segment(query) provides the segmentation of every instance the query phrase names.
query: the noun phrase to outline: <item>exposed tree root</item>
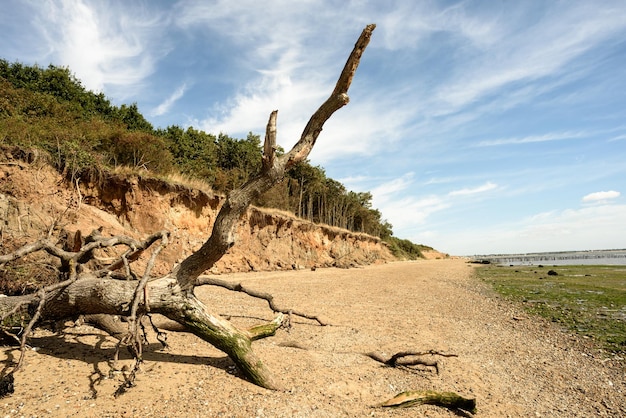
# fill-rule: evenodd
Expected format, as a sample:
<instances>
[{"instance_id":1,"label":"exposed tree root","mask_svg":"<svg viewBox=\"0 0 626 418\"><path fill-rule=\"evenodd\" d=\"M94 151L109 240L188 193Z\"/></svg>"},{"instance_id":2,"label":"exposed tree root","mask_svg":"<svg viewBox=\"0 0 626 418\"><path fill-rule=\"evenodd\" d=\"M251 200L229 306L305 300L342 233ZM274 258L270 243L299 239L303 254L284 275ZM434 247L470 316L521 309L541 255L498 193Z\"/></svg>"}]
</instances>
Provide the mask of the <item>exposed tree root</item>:
<instances>
[{"instance_id":1,"label":"exposed tree root","mask_svg":"<svg viewBox=\"0 0 626 418\"><path fill-rule=\"evenodd\" d=\"M129 247L131 254L136 253L139 249L144 250L153 244L156 240L161 239L161 244L152 254L142 278L138 283L131 304L131 310L129 318L128 333L125 337L127 343L133 343L133 349L137 354L136 358L141 359L141 343L138 336L137 313L141 292L144 291L144 303L147 307L145 289L157 256L167 243L169 233L164 231L153 234L142 242L124 236L104 237L100 234L101 230L96 228L85 240L84 246L81 241L79 232L77 233L74 245L74 251L69 251L59 248L48 238L24 246L9 254L0 256L0 265L20 258L37 251L44 251L53 256L58 258L68 271L67 279L55 284L41 288L38 292L30 297L18 297L16 304L0 314L0 325L8 318L18 312L26 305L32 310L34 308L27 326L21 333L20 342L20 356L17 363L7 375L11 375L19 370L22 366L26 351L26 341L30 336L34 327L41 318L50 296L64 291L78 280L80 275L79 268L94 258L94 250L98 248L104 248L122 245ZM132 272L128 272L126 279L134 279ZM96 272L96 276L103 276Z\"/></svg>"},{"instance_id":2,"label":"exposed tree root","mask_svg":"<svg viewBox=\"0 0 626 418\"><path fill-rule=\"evenodd\" d=\"M473 414L476 413L476 403L475 399L468 399L452 392L420 391L408 391L399 394L393 398L379 405L381 407L387 407L400 408L409 407L421 404L428 404L440 406L454 410L462 410L467 411ZM428 350L426 351L401 351L389 356L383 354L378 352L363 352L343 351L338 352L332 351L327 352L343 354L360 354L376 361L390 367L408 369L408 366L421 365L435 368L438 374L440 370L439 362L416 357L428 355L432 356L451 357L459 357L455 354L442 352L435 350ZM321 351L311 349L298 342L289 341L278 344L280 346L294 348L309 351Z\"/></svg>"}]
</instances>

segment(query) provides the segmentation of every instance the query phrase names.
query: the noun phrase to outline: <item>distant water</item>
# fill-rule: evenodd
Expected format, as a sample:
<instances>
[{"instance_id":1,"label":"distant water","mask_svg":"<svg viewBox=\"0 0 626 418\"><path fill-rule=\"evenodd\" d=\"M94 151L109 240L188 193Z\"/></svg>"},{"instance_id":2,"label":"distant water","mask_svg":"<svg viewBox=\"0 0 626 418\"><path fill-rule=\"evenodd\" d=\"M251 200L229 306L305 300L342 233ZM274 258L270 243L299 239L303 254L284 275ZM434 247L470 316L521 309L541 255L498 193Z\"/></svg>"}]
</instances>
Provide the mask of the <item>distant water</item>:
<instances>
[{"instance_id":1,"label":"distant water","mask_svg":"<svg viewBox=\"0 0 626 418\"><path fill-rule=\"evenodd\" d=\"M626 249L622 250L600 250L588 251L566 252L544 253L512 254L484 255L479 255L472 257L473 260L480 261L489 261L490 263L506 265L537 265L541 264L546 265L626 265Z\"/></svg>"}]
</instances>

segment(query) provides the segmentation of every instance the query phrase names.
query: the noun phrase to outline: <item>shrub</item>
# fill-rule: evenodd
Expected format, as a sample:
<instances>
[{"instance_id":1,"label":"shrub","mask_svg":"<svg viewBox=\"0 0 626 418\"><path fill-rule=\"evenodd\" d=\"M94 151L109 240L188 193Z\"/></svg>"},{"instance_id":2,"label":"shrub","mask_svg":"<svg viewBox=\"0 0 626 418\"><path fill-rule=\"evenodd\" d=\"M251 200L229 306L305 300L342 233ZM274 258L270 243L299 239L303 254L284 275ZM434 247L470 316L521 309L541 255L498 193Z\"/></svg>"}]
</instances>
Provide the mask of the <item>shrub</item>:
<instances>
[{"instance_id":1,"label":"shrub","mask_svg":"<svg viewBox=\"0 0 626 418\"><path fill-rule=\"evenodd\" d=\"M164 139L141 131L130 132L121 130L115 132L103 141L102 148L110 164L115 167L121 165L144 169L158 173L168 173L172 168L172 156L168 149Z\"/></svg>"}]
</instances>

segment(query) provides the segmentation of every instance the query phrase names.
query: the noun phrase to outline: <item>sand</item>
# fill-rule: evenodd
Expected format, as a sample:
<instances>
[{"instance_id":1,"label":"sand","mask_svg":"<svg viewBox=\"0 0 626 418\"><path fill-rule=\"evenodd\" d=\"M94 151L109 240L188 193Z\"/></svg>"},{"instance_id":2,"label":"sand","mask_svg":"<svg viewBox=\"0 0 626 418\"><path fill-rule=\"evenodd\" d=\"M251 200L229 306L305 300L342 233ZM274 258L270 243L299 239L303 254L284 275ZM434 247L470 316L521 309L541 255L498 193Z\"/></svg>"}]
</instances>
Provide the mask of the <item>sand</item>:
<instances>
[{"instance_id":1,"label":"sand","mask_svg":"<svg viewBox=\"0 0 626 418\"><path fill-rule=\"evenodd\" d=\"M364 268L224 275L220 278L244 282L248 287L272 293L279 304L323 316L331 325L322 327L310 321L294 317L290 330L280 330L276 336L255 342L255 349L285 387L285 391L270 391L255 386L242 379L229 357L190 334L168 332L169 349L163 350L152 336L145 350L145 364L132 389L116 399L113 395L123 378L119 372L111 374L108 362L114 352L115 340L86 325L70 328L64 335L41 329L35 333L24 369L16 375L16 392L0 400L0 417L68 416L83 417L358 417L444 417L471 416L435 406L423 406L394 410L374 407L404 390L454 391L465 397L476 398L479 417L626 417L626 382L624 361L608 358L587 340L575 337L549 322L525 314L519 307L497 297L490 289L472 276L474 267L461 260L427 260L412 262L398 262ZM238 326L247 327L274 318L264 301L212 287L197 288L197 295L221 315L229 316ZM360 353L375 351L389 354L405 350L438 350L458 357L423 357L440 361L440 373L427 366L408 370L385 367ZM0 360L17 357L17 350L0 349ZM131 365L126 355L119 365ZM303 348L288 347L294 343Z\"/></svg>"}]
</instances>

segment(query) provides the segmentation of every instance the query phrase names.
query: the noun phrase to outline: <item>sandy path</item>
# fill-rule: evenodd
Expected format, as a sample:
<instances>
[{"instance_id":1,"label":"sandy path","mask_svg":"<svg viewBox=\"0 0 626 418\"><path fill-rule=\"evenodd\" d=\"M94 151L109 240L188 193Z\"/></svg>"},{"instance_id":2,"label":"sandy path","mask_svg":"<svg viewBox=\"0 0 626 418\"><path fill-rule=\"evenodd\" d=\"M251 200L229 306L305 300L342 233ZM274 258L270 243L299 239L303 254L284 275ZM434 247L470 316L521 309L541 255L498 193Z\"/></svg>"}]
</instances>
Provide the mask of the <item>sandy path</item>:
<instances>
[{"instance_id":1,"label":"sandy path","mask_svg":"<svg viewBox=\"0 0 626 418\"><path fill-rule=\"evenodd\" d=\"M170 350L161 352L158 344L151 344L146 353L146 369L137 379L138 386L116 400L111 397L121 377L100 378L108 373L107 359L111 356L115 342L85 326L75 328L70 336L58 337L48 331L39 331L32 344L39 350L28 355L26 368L17 378L15 395L0 400L0 416L82 416L91 417L146 416L303 417L372 416L383 417L454 417L459 415L438 407L422 406L401 410L384 410L371 408L401 391L423 389L448 390L477 399L479 417L617 417L626 416L626 381L624 364L606 360L579 340L542 321L530 319L515 307L496 298L487 288L471 277L472 267L459 260L436 260L389 264L358 269L242 274L223 277L246 285L273 293L280 304L323 315L333 326L321 327L297 318L290 332L280 331L275 337L255 343L255 348L287 389L283 392L273 392L258 388L239 378L229 358L191 335L169 333ZM202 299L243 327L272 317L264 302L206 286L198 292ZM412 372L387 368L357 353L376 350L390 353L406 349L423 350L433 349L458 354L458 358L442 358L440 375L429 369ZM296 341L309 350L279 346ZM16 352L0 351L1 360ZM93 399L90 384L99 394Z\"/></svg>"}]
</instances>

